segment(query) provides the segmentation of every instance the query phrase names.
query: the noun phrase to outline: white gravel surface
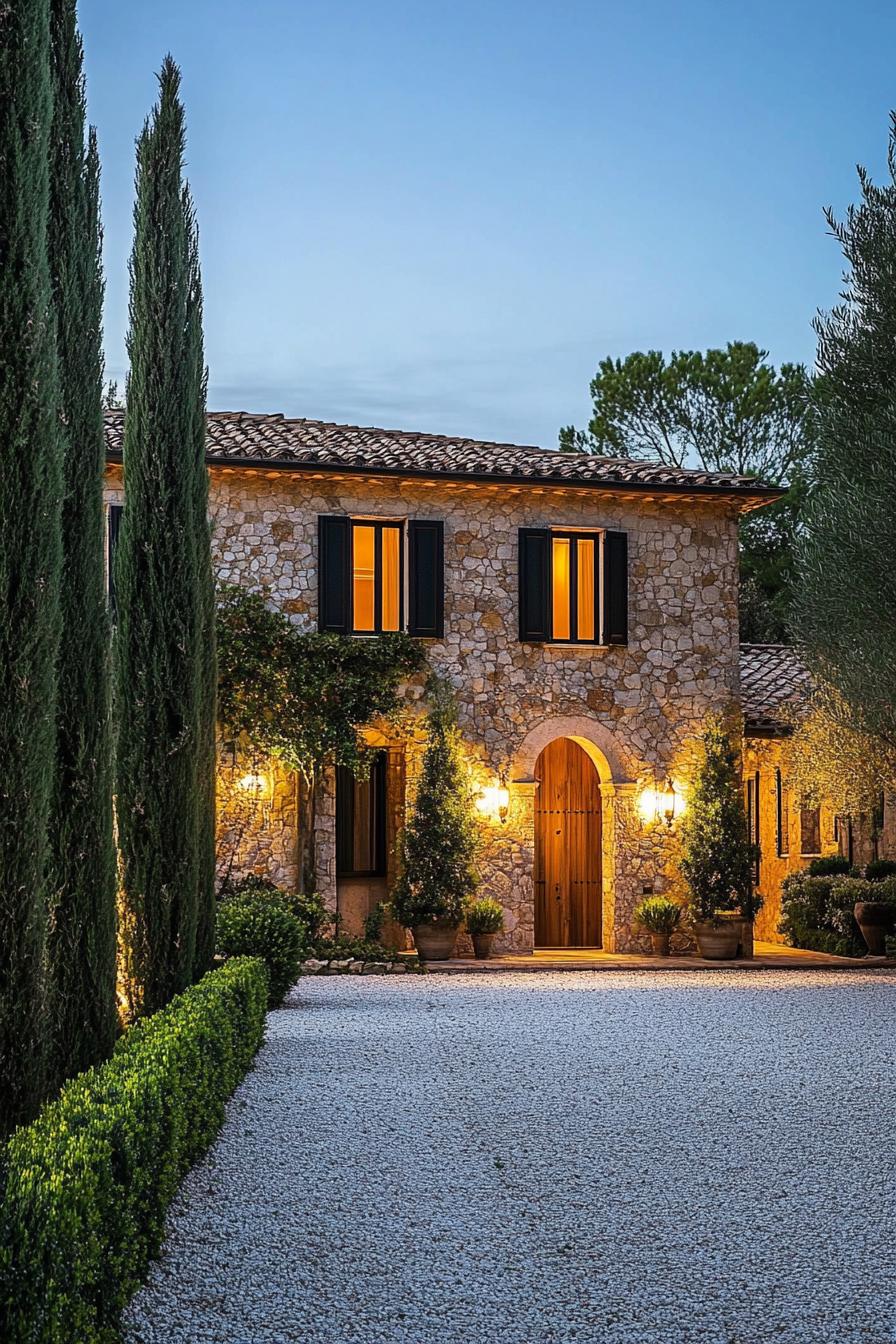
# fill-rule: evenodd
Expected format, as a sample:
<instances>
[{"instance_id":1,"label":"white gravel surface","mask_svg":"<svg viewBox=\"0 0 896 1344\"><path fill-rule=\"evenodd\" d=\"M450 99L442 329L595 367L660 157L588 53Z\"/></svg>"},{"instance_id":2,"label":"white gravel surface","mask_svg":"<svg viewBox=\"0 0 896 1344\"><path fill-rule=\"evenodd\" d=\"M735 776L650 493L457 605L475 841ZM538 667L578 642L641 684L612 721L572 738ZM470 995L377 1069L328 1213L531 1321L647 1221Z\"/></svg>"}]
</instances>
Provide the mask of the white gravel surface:
<instances>
[{"instance_id":1,"label":"white gravel surface","mask_svg":"<svg viewBox=\"0 0 896 1344\"><path fill-rule=\"evenodd\" d=\"M701 972L308 978L269 1019L267 1043L232 1104L219 1143L186 1181L170 1213L165 1253L127 1313L127 1344L581 1344L870 1344L896 1341L896 1202L894 1192L896 978L891 973Z\"/></svg>"}]
</instances>

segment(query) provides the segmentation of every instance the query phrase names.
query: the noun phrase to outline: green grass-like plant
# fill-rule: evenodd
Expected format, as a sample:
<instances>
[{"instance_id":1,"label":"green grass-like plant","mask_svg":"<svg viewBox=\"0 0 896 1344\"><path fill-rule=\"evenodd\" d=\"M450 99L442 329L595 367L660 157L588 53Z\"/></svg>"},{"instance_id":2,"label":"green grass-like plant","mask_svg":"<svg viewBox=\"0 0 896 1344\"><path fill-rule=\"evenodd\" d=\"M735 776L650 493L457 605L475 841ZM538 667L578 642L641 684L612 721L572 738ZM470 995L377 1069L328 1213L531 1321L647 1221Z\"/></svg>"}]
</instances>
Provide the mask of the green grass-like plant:
<instances>
[{"instance_id":1,"label":"green grass-like plant","mask_svg":"<svg viewBox=\"0 0 896 1344\"><path fill-rule=\"evenodd\" d=\"M504 924L504 911L500 903L492 898L485 897L474 901L468 907L465 919L467 931L472 935L497 933L503 930Z\"/></svg>"},{"instance_id":2,"label":"green grass-like plant","mask_svg":"<svg viewBox=\"0 0 896 1344\"><path fill-rule=\"evenodd\" d=\"M671 898L655 894L642 900L633 912L635 921L650 933L671 934L678 927L682 914L682 905Z\"/></svg>"},{"instance_id":3,"label":"green grass-like plant","mask_svg":"<svg viewBox=\"0 0 896 1344\"><path fill-rule=\"evenodd\" d=\"M183 1176L209 1146L222 1124L226 1101L245 1074L263 1037L268 975L260 960L240 959L210 973L160 1011L130 1027L107 1062L73 1078L31 1124L16 1131L5 1148L0 1205L0 1336L6 1344L110 1344L119 1339L119 1315L160 1248L166 1210Z\"/></svg>"}]
</instances>

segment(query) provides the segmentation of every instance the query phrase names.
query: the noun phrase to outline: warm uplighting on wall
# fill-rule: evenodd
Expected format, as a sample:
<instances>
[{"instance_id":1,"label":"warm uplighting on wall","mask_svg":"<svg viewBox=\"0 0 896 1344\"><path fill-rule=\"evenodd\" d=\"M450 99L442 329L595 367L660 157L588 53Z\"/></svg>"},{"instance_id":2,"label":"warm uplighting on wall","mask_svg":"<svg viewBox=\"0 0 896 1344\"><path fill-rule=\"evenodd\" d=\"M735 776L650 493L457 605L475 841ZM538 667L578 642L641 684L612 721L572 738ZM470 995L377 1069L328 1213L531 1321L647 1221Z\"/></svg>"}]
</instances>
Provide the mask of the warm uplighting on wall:
<instances>
[{"instance_id":1,"label":"warm uplighting on wall","mask_svg":"<svg viewBox=\"0 0 896 1344\"><path fill-rule=\"evenodd\" d=\"M671 826L674 820L680 817L684 810L684 800L680 792L676 790L671 779L667 779L664 783L646 788L640 794L639 809L642 820L647 824L662 822L667 826Z\"/></svg>"},{"instance_id":2,"label":"warm uplighting on wall","mask_svg":"<svg viewBox=\"0 0 896 1344\"><path fill-rule=\"evenodd\" d=\"M273 784L269 775L261 772L249 772L240 777L238 784L241 791L254 795L256 799L261 801L269 798L273 792Z\"/></svg>"},{"instance_id":3,"label":"warm uplighting on wall","mask_svg":"<svg viewBox=\"0 0 896 1344\"><path fill-rule=\"evenodd\" d=\"M493 819L498 819L503 825L507 821L509 810L509 790L503 786L490 786L482 788L476 802L476 807L480 813Z\"/></svg>"}]
</instances>

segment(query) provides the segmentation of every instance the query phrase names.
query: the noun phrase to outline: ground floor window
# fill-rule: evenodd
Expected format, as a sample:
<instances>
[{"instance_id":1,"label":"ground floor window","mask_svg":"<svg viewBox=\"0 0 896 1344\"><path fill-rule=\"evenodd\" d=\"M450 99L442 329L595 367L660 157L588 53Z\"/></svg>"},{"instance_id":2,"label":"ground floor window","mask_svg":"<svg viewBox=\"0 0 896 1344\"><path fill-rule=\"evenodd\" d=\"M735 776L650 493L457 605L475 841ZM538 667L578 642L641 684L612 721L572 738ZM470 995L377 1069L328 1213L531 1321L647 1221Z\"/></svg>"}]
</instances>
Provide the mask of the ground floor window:
<instances>
[{"instance_id":1,"label":"ground floor window","mask_svg":"<svg viewBox=\"0 0 896 1344\"><path fill-rule=\"evenodd\" d=\"M336 829L337 877L384 875L386 867L386 751L377 753L369 774L358 779L348 768L338 767L336 783Z\"/></svg>"},{"instance_id":2,"label":"ground floor window","mask_svg":"<svg viewBox=\"0 0 896 1344\"><path fill-rule=\"evenodd\" d=\"M776 849L778 857L786 857L789 853L789 839L790 823L789 794L785 787L781 769L777 768L775 772L776 830Z\"/></svg>"},{"instance_id":3,"label":"ground floor window","mask_svg":"<svg viewBox=\"0 0 896 1344\"><path fill-rule=\"evenodd\" d=\"M757 770L746 782L746 808L750 841L754 847L753 858L753 882L758 884L760 865L760 774Z\"/></svg>"},{"instance_id":4,"label":"ground floor window","mask_svg":"<svg viewBox=\"0 0 896 1344\"><path fill-rule=\"evenodd\" d=\"M821 852L820 821L820 807L801 807L800 818L801 856L819 856Z\"/></svg>"}]
</instances>

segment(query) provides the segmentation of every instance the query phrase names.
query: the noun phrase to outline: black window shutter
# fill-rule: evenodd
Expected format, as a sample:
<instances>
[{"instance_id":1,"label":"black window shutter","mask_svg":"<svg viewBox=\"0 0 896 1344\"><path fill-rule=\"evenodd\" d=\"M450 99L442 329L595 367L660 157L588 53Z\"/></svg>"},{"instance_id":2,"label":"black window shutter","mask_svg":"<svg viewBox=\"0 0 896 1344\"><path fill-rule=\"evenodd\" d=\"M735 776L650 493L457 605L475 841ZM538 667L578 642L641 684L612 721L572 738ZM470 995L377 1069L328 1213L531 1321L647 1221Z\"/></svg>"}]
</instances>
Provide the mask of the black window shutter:
<instances>
[{"instance_id":1,"label":"black window shutter","mask_svg":"<svg viewBox=\"0 0 896 1344\"><path fill-rule=\"evenodd\" d=\"M607 530L604 539L603 601L604 605L604 643L610 645L626 645L628 641L628 582L627 533Z\"/></svg>"},{"instance_id":2,"label":"black window shutter","mask_svg":"<svg viewBox=\"0 0 896 1344\"><path fill-rule=\"evenodd\" d=\"M550 537L548 529L519 529L519 637L522 642L544 642L550 639Z\"/></svg>"},{"instance_id":3,"label":"black window shutter","mask_svg":"<svg viewBox=\"0 0 896 1344\"><path fill-rule=\"evenodd\" d=\"M115 567L115 558L123 511L123 506L111 504L108 511L107 552L107 588L110 610L114 619L116 612Z\"/></svg>"},{"instance_id":4,"label":"black window shutter","mask_svg":"<svg viewBox=\"0 0 896 1344\"><path fill-rule=\"evenodd\" d=\"M318 625L321 632L348 633L350 629L350 519L342 516L319 516L319 610Z\"/></svg>"},{"instance_id":5,"label":"black window shutter","mask_svg":"<svg viewBox=\"0 0 896 1344\"><path fill-rule=\"evenodd\" d=\"M408 523L409 591L409 634L420 637L442 638L444 634L444 526L441 521L413 520Z\"/></svg>"}]
</instances>

